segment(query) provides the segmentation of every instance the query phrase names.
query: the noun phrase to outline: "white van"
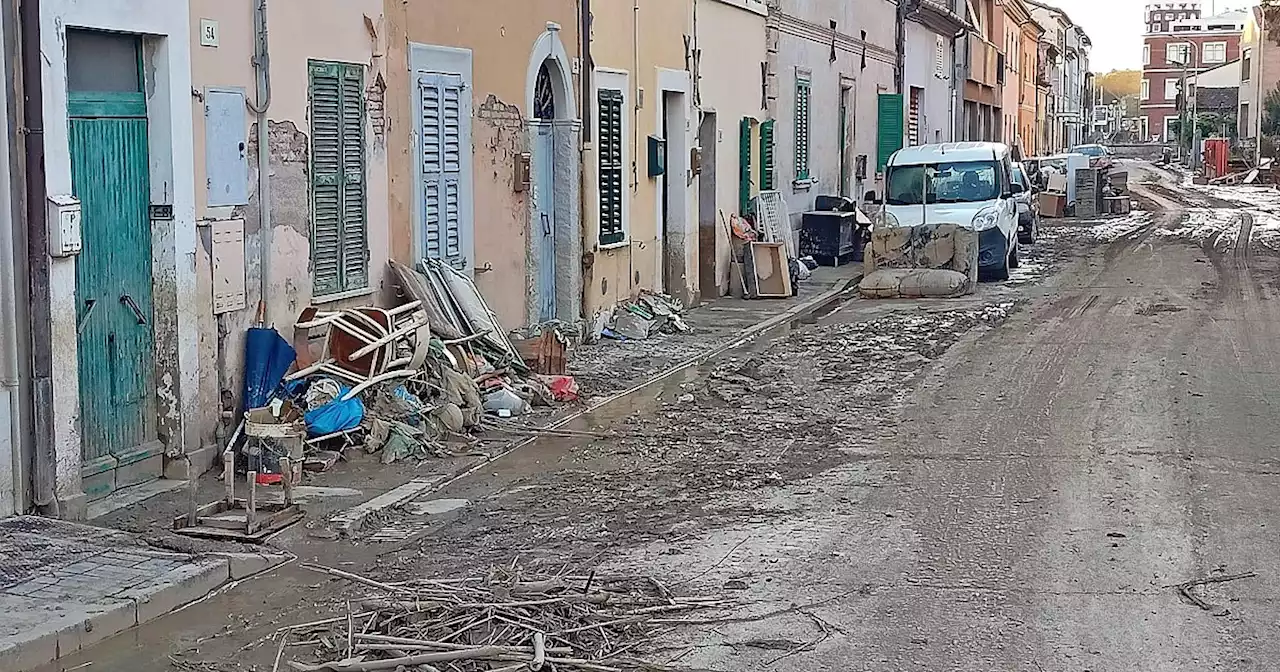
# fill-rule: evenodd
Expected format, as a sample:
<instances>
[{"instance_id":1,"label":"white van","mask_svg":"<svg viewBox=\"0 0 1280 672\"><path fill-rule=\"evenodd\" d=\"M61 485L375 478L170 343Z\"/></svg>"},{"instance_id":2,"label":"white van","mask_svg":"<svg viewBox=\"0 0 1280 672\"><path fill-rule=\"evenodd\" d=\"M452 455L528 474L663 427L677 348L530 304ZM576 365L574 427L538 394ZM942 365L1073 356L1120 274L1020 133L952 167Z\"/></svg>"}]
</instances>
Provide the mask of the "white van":
<instances>
[{"instance_id":1,"label":"white van","mask_svg":"<svg viewBox=\"0 0 1280 672\"><path fill-rule=\"evenodd\" d=\"M982 142L961 142L918 146L901 149L889 158L886 168L884 200L876 226L916 226L927 223L951 223L979 232L979 272L984 276L999 280L1008 279L1009 269L1019 266L1018 213L1015 197L1025 189L1011 180L1012 161L1010 148L1005 144Z\"/></svg>"}]
</instances>

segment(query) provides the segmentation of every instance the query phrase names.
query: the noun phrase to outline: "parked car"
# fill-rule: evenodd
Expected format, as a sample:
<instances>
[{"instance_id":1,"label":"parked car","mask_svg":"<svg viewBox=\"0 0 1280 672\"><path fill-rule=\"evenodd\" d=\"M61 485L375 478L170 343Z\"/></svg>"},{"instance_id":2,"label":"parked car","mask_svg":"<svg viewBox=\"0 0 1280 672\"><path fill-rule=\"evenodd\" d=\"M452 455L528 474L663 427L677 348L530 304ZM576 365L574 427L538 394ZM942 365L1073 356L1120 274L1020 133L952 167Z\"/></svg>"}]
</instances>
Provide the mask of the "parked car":
<instances>
[{"instance_id":1,"label":"parked car","mask_svg":"<svg viewBox=\"0 0 1280 672\"><path fill-rule=\"evenodd\" d=\"M914 146L897 151L890 158L886 167L886 191L879 218L879 226L916 226L929 222L952 222L979 233L979 272L981 276L998 280L1008 279L1010 269L1019 266L1018 220L1016 197L1027 190L1012 180L1013 166L1010 147L1003 144L984 142L962 142Z\"/></svg>"},{"instance_id":2,"label":"parked car","mask_svg":"<svg viewBox=\"0 0 1280 672\"><path fill-rule=\"evenodd\" d=\"M1107 169L1111 168L1114 164L1111 151L1108 147L1097 144L1078 145L1070 151L1073 153L1083 154L1089 157L1090 167Z\"/></svg>"},{"instance_id":3,"label":"parked car","mask_svg":"<svg viewBox=\"0 0 1280 672\"><path fill-rule=\"evenodd\" d=\"M1023 163L1014 163L1012 167L1011 181L1023 187L1023 192L1015 195L1014 199L1017 205L1018 219L1018 237L1020 243L1033 244L1038 237L1039 217L1039 204L1036 195L1039 190L1035 186Z\"/></svg>"}]
</instances>

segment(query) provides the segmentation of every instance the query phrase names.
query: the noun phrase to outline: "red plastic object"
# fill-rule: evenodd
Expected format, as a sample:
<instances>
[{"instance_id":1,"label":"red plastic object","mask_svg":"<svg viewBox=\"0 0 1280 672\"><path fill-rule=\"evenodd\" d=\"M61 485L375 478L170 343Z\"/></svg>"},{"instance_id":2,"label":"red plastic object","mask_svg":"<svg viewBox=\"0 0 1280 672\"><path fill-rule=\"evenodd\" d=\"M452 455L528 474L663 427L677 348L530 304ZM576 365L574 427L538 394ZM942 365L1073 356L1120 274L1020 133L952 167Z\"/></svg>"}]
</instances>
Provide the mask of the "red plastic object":
<instances>
[{"instance_id":1,"label":"red plastic object","mask_svg":"<svg viewBox=\"0 0 1280 672\"><path fill-rule=\"evenodd\" d=\"M551 378L548 385L553 397L556 401L567 402L577 401L579 398L579 389L575 379L571 376L556 376Z\"/></svg>"}]
</instances>

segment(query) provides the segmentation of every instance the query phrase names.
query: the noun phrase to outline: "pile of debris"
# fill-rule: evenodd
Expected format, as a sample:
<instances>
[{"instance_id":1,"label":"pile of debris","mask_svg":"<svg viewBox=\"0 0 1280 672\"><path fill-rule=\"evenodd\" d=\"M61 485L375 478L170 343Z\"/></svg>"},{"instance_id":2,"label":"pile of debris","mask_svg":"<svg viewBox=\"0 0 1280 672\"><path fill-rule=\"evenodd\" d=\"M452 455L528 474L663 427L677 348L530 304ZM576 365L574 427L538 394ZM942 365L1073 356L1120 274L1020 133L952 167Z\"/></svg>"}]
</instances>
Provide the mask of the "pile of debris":
<instances>
[{"instance_id":1,"label":"pile of debris","mask_svg":"<svg viewBox=\"0 0 1280 672\"><path fill-rule=\"evenodd\" d=\"M578 399L576 382L564 374L563 351L560 347L559 369L537 371L530 367L468 276L437 260L423 260L418 270L391 261L404 303L393 308L365 306L325 312L309 306L297 318L291 352L293 364L266 388L272 390L268 403L253 402L248 414L255 419L254 427L289 426L290 431L244 432L251 438L246 469L262 476L277 474L280 456L308 470L322 471L334 466L348 447L360 445L369 453L381 452L382 462L450 456L471 449L476 435L491 423L486 418L514 418L531 412L534 407ZM288 432L306 436L300 447L273 439ZM555 331L547 332L552 343L564 343L564 337ZM535 366L548 364L541 349Z\"/></svg>"},{"instance_id":2,"label":"pile of debris","mask_svg":"<svg viewBox=\"0 0 1280 672\"><path fill-rule=\"evenodd\" d=\"M598 575L594 572L579 575L529 576L512 567L497 568L485 577L448 580L421 579L389 584L348 572L314 565L301 567L351 581L375 590L377 594L349 603L347 615L284 628L277 650L277 666L293 638L313 644L318 664L288 661L290 668L305 672L344 672L409 669L448 669L460 672L487 670L588 670L599 672L674 670L678 668L640 660L628 654L652 639L658 626L682 622L678 615L732 605L722 598L675 597L665 586L650 577Z\"/></svg>"},{"instance_id":3,"label":"pile of debris","mask_svg":"<svg viewBox=\"0 0 1280 672\"><path fill-rule=\"evenodd\" d=\"M613 312L606 326L602 328L601 335L607 338L618 340L644 340L657 333L681 334L691 332L692 328L680 317L685 308L680 301L666 294L658 294L643 289L634 300L618 305Z\"/></svg>"}]
</instances>

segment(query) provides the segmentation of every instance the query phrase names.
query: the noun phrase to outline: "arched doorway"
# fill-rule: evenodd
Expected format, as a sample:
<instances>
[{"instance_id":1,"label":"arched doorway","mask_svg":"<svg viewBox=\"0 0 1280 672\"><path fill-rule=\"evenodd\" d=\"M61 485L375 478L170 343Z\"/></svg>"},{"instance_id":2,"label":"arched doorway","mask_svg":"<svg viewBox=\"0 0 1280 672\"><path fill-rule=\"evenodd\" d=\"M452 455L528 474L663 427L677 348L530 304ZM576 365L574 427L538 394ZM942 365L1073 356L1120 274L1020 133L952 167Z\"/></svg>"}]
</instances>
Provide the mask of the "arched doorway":
<instances>
[{"instance_id":1,"label":"arched doorway","mask_svg":"<svg viewBox=\"0 0 1280 672\"><path fill-rule=\"evenodd\" d=\"M529 245L530 272L528 312L530 323L543 323L553 320L575 322L580 314L580 268L575 262L581 255L581 242L577 224L579 214L577 149L579 128L567 54L560 41L558 27L551 23L535 43L527 79L527 108L531 170Z\"/></svg>"}]
</instances>

